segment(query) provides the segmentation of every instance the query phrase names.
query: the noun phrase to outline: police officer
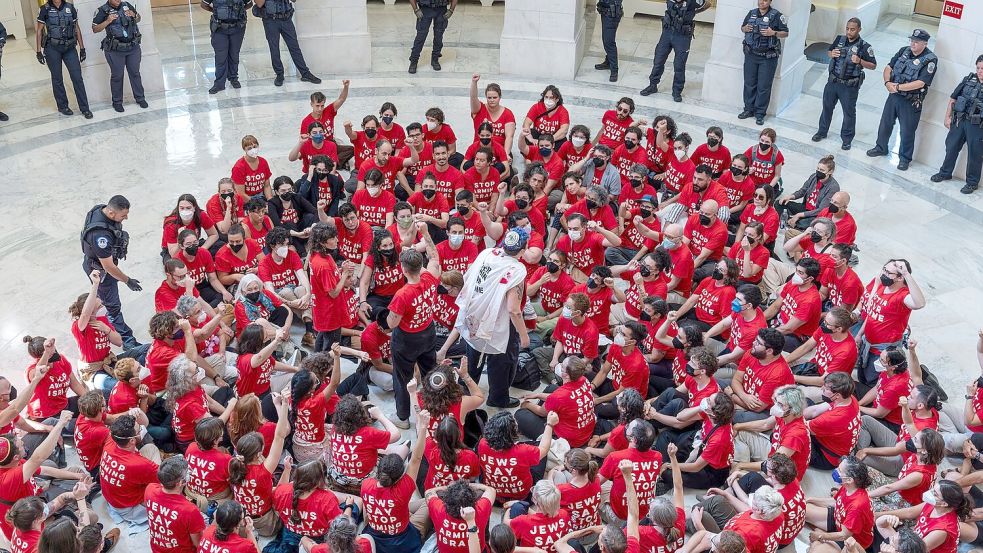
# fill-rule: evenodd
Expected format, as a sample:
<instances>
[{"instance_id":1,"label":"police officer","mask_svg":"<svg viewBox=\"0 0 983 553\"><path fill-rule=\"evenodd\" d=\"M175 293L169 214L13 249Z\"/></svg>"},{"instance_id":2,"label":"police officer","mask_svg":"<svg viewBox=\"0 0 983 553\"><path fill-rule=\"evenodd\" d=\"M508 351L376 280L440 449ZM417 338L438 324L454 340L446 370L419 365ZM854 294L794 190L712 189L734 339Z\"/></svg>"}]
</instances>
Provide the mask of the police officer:
<instances>
[{"instance_id":1,"label":"police officer","mask_svg":"<svg viewBox=\"0 0 983 553\"><path fill-rule=\"evenodd\" d=\"M120 195L115 195L105 204L96 205L87 213L80 236L82 249L84 257L82 267L87 276L94 270L102 271L102 279L97 290L97 295L106 307L108 318L122 338L126 349L139 346L123 317L118 289L118 282L123 281L130 290L138 292L143 290L139 282L123 273L117 265L118 261L126 258L129 236L122 228L122 222L127 219L130 203L126 198Z\"/></svg>"},{"instance_id":2,"label":"police officer","mask_svg":"<svg viewBox=\"0 0 983 553\"><path fill-rule=\"evenodd\" d=\"M123 84L124 68L129 77L131 90L138 105L142 108L147 108L140 72L140 65L142 56L140 47L141 35L137 26L141 19L140 15L129 2L118 0L109 0L97 9L92 22L92 33L99 33L105 30L106 35L101 44L111 71L110 81L113 107L116 112L123 112Z\"/></svg>"},{"instance_id":3,"label":"police officer","mask_svg":"<svg viewBox=\"0 0 983 553\"><path fill-rule=\"evenodd\" d=\"M432 68L436 71L441 71L439 61L443 44L443 35L448 25L448 21L455 11L458 0L410 0L411 6L417 18L416 33L410 56L410 65L408 71L411 75L417 72L417 65L432 22L434 35L431 63Z\"/></svg>"},{"instance_id":4,"label":"police officer","mask_svg":"<svg viewBox=\"0 0 983 553\"><path fill-rule=\"evenodd\" d=\"M0 76L2 76L2 55L4 46L6 42L7 32L1 21L0 23ZM0 122L9 120L9 117L4 112L0 111Z\"/></svg>"},{"instance_id":5,"label":"police officer","mask_svg":"<svg viewBox=\"0 0 983 553\"><path fill-rule=\"evenodd\" d=\"M281 60L280 49L280 37L282 36L294 63L301 75L301 80L315 84L319 84L323 81L311 73L306 63L298 42L296 29L292 18L294 11L293 0L254 0L255 4L252 9L254 16L262 18L265 34L269 45L272 64L275 74L274 85L278 87L284 84L284 68Z\"/></svg>"},{"instance_id":6,"label":"police officer","mask_svg":"<svg viewBox=\"0 0 983 553\"><path fill-rule=\"evenodd\" d=\"M927 46L930 36L924 29L915 29L910 37L910 45L899 50L884 69L884 82L889 94L882 113L875 147L866 152L869 157L885 156L888 152L887 145L893 131L895 119L900 123L900 144L898 169L903 171L908 169L913 154L915 133L918 125L924 98L936 72L938 58Z\"/></svg>"},{"instance_id":7,"label":"police officer","mask_svg":"<svg viewBox=\"0 0 983 553\"><path fill-rule=\"evenodd\" d=\"M86 59L86 53L78 23L78 13L73 5L63 0L48 0L40 9L36 24L36 55L38 62L43 65L47 64L51 76L52 88L58 111L64 115L72 115L73 111L69 108L68 99L63 80L62 63L68 70L80 110L87 120L93 117L88 104L80 63ZM78 45L79 51L75 52Z\"/></svg>"},{"instance_id":8,"label":"police officer","mask_svg":"<svg viewBox=\"0 0 983 553\"><path fill-rule=\"evenodd\" d=\"M674 52L672 97L675 102L682 102L681 94L685 83L685 74L686 64L695 27L694 19L697 14L708 9L711 4L705 0L668 0L665 13L662 19L662 33L655 50L652 70L649 77L649 85L639 93L644 97L657 92L657 86L661 79L669 53Z\"/></svg>"},{"instance_id":9,"label":"police officer","mask_svg":"<svg viewBox=\"0 0 983 553\"><path fill-rule=\"evenodd\" d=\"M829 48L830 61L828 82L825 86L823 96L823 108L819 121L818 132L812 137L812 141L818 142L826 138L831 122L833 111L837 102L841 104L843 111L843 120L840 133L843 150L849 150L855 135L856 107L859 91L865 77L864 70L877 68L872 46L860 37L861 21L857 18L850 18L846 26L846 34L837 36Z\"/></svg>"},{"instance_id":10,"label":"police officer","mask_svg":"<svg viewBox=\"0 0 983 553\"><path fill-rule=\"evenodd\" d=\"M212 13L210 20L211 42L215 55L215 80L213 86L208 90L209 94L216 94L225 89L226 78L230 82L233 88L239 89L241 85L238 78L239 55L244 37L246 24L247 9L252 6L252 0L200 0L200 7Z\"/></svg>"},{"instance_id":11,"label":"police officer","mask_svg":"<svg viewBox=\"0 0 983 553\"><path fill-rule=\"evenodd\" d=\"M949 131L945 141L946 149L945 159L938 173L931 177L931 181L936 183L951 179L957 158L964 144L968 144L967 176L966 183L960 191L964 194L971 194L978 188L983 168L983 54L976 59L976 71L966 76L955 89L950 97L944 124Z\"/></svg>"},{"instance_id":12,"label":"police officer","mask_svg":"<svg viewBox=\"0 0 983 553\"><path fill-rule=\"evenodd\" d=\"M603 62L595 65L595 70L610 70L609 82L614 82L618 81L618 56L616 38L617 30L624 13L623 6L623 0L599 0L596 5L596 9L600 16L601 24L601 35L603 47L605 51L605 58Z\"/></svg>"},{"instance_id":13,"label":"police officer","mask_svg":"<svg viewBox=\"0 0 983 553\"><path fill-rule=\"evenodd\" d=\"M744 34L743 49L745 55L744 68L744 88L743 93L744 109L737 117L744 119L754 116L758 125L763 125L764 119L770 100L772 86L781 52L781 44L779 40L788 36L787 18L777 10L771 7L772 0L757 0L758 7L750 11L744 19L741 29Z\"/></svg>"}]
</instances>

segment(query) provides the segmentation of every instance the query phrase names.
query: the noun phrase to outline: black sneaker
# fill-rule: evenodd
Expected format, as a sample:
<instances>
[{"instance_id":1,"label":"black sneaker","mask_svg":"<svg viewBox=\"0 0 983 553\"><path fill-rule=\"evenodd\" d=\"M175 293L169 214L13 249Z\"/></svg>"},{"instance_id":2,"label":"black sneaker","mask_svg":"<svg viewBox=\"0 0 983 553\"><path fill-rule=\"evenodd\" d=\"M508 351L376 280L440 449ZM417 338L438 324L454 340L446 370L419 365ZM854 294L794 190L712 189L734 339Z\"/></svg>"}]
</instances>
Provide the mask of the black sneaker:
<instances>
[{"instance_id":1,"label":"black sneaker","mask_svg":"<svg viewBox=\"0 0 983 553\"><path fill-rule=\"evenodd\" d=\"M866 155L869 157L875 157L886 156L887 152L876 145L874 148L867 150Z\"/></svg>"},{"instance_id":2,"label":"black sneaker","mask_svg":"<svg viewBox=\"0 0 983 553\"><path fill-rule=\"evenodd\" d=\"M606 70L610 69L610 64L606 61L598 64L595 64L594 68L597 70Z\"/></svg>"},{"instance_id":3,"label":"black sneaker","mask_svg":"<svg viewBox=\"0 0 983 553\"><path fill-rule=\"evenodd\" d=\"M122 104L113 104L113 108L116 112L123 113L124 111Z\"/></svg>"},{"instance_id":4,"label":"black sneaker","mask_svg":"<svg viewBox=\"0 0 983 553\"><path fill-rule=\"evenodd\" d=\"M3 112L0 112L0 121L8 121L9 119L8 115Z\"/></svg>"},{"instance_id":5,"label":"black sneaker","mask_svg":"<svg viewBox=\"0 0 983 553\"><path fill-rule=\"evenodd\" d=\"M978 186L979 185L973 184L966 184L959 190L963 194L971 194L977 190Z\"/></svg>"},{"instance_id":6,"label":"black sneaker","mask_svg":"<svg viewBox=\"0 0 983 553\"><path fill-rule=\"evenodd\" d=\"M146 100L137 100L137 102L138 106L144 109L148 108L149 106Z\"/></svg>"},{"instance_id":7,"label":"black sneaker","mask_svg":"<svg viewBox=\"0 0 983 553\"><path fill-rule=\"evenodd\" d=\"M225 86L221 86L216 84L208 90L208 93L212 95L216 94L221 91L225 90Z\"/></svg>"},{"instance_id":8,"label":"black sneaker","mask_svg":"<svg viewBox=\"0 0 983 553\"><path fill-rule=\"evenodd\" d=\"M944 181L951 180L953 176L949 175L947 176L940 172L930 176L930 180L935 183L939 183Z\"/></svg>"},{"instance_id":9,"label":"black sneaker","mask_svg":"<svg viewBox=\"0 0 983 553\"><path fill-rule=\"evenodd\" d=\"M752 112L745 110L738 114L738 119L742 119L741 120L749 118L755 116Z\"/></svg>"},{"instance_id":10,"label":"black sneaker","mask_svg":"<svg viewBox=\"0 0 983 553\"><path fill-rule=\"evenodd\" d=\"M431 65L434 71L439 71L441 70L441 66L438 59L434 59L431 61Z\"/></svg>"},{"instance_id":11,"label":"black sneaker","mask_svg":"<svg viewBox=\"0 0 983 553\"><path fill-rule=\"evenodd\" d=\"M82 111L82 113L85 119L92 119L93 117L93 115L91 111L85 110L87 111Z\"/></svg>"},{"instance_id":12,"label":"black sneaker","mask_svg":"<svg viewBox=\"0 0 983 553\"><path fill-rule=\"evenodd\" d=\"M308 82L315 84L319 84L323 81L311 73L309 72L301 76L301 81Z\"/></svg>"},{"instance_id":13,"label":"black sneaker","mask_svg":"<svg viewBox=\"0 0 983 553\"><path fill-rule=\"evenodd\" d=\"M657 85L650 85L640 91L640 95L644 96L648 96L652 94L657 93Z\"/></svg>"},{"instance_id":14,"label":"black sneaker","mask_svg":"<svg viewBox=\"0 0 983 553\"><path fill-rule=\"evenodd\" d=\"M69 116L73 115L75 113L71 110L72 109L67 107L63 109L59 109L59 112L64 115Z\"/></svg>"},{"instance_id":15,"label":"black sneaker","mask_svg":"<svg viewBox=\"0 0 983 553\"><path fill-rule=\"evenodd\" d=\"M281 87L284 83L284 79L283 75L276 75L274 81L274 85L277 87Z\"/></svg>"},{"instance_id":16,"label":"black sneaker","mask_svg":"<svg viewBox=\"0 0 983 553\"><path fill-rule=\"evenodd\" d=\"M241 88L241 84L238 79L229 79L229 81L231 85L234 89L238 89Z\"/></svg>"},{"instance_id":17,"label":"black sneaker","mask_svg":"<svg viewBox=\"0 0 983 553\"><path fill-rule=\"evenodd\" d=\"M820 134L821 133L817 133L812 136L811 140L814 142L819 142L826 138L826 135Z\"/></svg>"}]
</instances>

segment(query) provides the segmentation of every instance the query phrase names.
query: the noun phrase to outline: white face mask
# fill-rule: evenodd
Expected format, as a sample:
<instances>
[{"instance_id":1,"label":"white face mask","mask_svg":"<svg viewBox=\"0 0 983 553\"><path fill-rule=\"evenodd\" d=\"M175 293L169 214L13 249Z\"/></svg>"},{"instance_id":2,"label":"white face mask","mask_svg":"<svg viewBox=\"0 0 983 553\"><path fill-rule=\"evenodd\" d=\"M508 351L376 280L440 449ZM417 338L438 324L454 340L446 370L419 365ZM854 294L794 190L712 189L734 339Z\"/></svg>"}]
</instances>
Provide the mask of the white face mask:
<instances>
[{"instance_id":1,"label":"white face mask","mask_svg":"<svg viewBox=\"0 0 983 553\"><path fill-rule=\"evenodd\" d=\"M149 368L145 366L141 366L138 376L140 380L143 380L147 378L151 375L151 372Z\"/></svg>"},{"instance_id":2,"label":"white face mask","mask_svg":"<svg viewBox=\"0 0 983 553\"><path fill-rule=\"evenodd\" d=\"M187 222L191 221L194 215L195 211L194 209L179 209L179 215L182 221Z\"/></svg>"},{"instance_id":3,"label":"white face mask","mask_svg":"<svg viewBox=\"0 0 983 553\"><path fill-rule=\"evenodd\" d=\"M105 306L101 306L95 313L94 315L97 317L103 317L107 316L108 312L107 308Z\"/></svg>"},{"instance_id":4,"label":"white face mask","mask_svg":"<svg viewBox=\"0 0 983 553\"><path fill-rule=\"evenodd\" d=\"M200 311L197 317L197 321L199 324L204 323L207 317L207 315L204 311Z\"/></svg>"},{"instance_id":5,"label":"white face mask","mask_svg":"<svg viewBox=\"0 0 983 553\"><path fill-rule=\"evenodd\" d=\"M554 369L554 373L558 378L562 379L563 375L563 369L562 364L558 364Z\"/></svg>"},{"instance_id":6,"label":"white face mask","mask_svg":"<svg viewBox=\"0 0 983 553\"><path fill-rule=\"evenodd\" d=\"M614 344L623 347L625 344L626 340L623 334L618 334L614 337L613 342Z\"/></svg>"},{"instance_id":7,"label":"white face mask","mask_svg":"<svg viewBox=\"0 0 983 553\"><path fill-rule=\"evenodd\" d=\"M557 101L554 99L550 99L546 98L548 99L544 99L544 104L548 109L552 109L553 108L557 105Z\"/></svg>"},{"instance_id":8,"label":"white face mask","mask_svg":"<svg viewBox=\"0 0 983 553\"><path fill-rule=\"evenodd\" d=\"M804 282L804 280L800 275L797 274L793 275L790 282L797 286L801 286Z\"/></svg>"},{"instance_id":9,"label":"white face mask","mask_svg":"<svg viewBox=\"0 0 983 553\"><path fill-rule=\"evenodd\" d=\"M573 310L568 307L564 306L562 312L562 314L563 318L568 319L572 319L573 314L572 316Z\"/></svg>"},{"instance_id":10,"label":"white face mask","mask_svg":"<svg viewBox=\"0 0 983 553\"><path fill-rule=\"evenodd\" d=\"M703 398L700 403L700 410L704 413L705 413L709 414L711 410L711 406L709 398Z\"/></svg>"},{"instance_id":11,"label":"white face mask","mask_svg":"<svg viewBox=\"0 0 983 553\"><path fill-rule=\"evenodd\" d=\"M883 363L879 360L878 360L874 362L874 367L875 371L879 373L887 371L887 367L883 365Z\"/></svg>"},{"instance_id":12,"label":"white face mask","mask_svg":"<svg viewBox=\"0 0 983 553\"><path fill-rule=\"evenodd\" d=\"M675 149L674 152L677 159L677 160L681 160L685 157L686 153L685 150L677 149Z\"/></svg>"},{"instance_id":13,"label":"white face mask","mask_svg":"<svg viewBox=\"0 0 983 553\"><path fill-rule=\"evenodd\" d=\"M585 145L586 141L586 139L578 136L579 137L572 137L571 142L575 148L580 148Z\"/></svg>"},{"instance_id":14,"label":"white face mask","mask_svg":"<svg viewBox=\"0 0 983 553\"><path fill-rule=\"evenodd\" d=\"M783 418L785 415L784 410L779 404L774 404L770 409L769 414L777 419L778 418Z\"/></svg>"},{"instance_id":15,"label":"white face mask","mask_svg":"<svg viewBox=\"0 0 983 553\"><path fill-rule=\"evenodd\" d=\"M281 258L285 258L288 254L289 250L287 246L282 246L277 248L276 248L275 252L277 256Z\"/></svg>"},{"instance_id":16,"label":"white face mask","mask_svg":"<svg viewBox=\"0 0 983 553\"><path fill-rule=\"evenodd\" d=\"M438 123L434 121L427 121L427 127L429 131L431 131L435 130L438 125Z\"/></svg>"},{"instance_id":17,"label":"white face mask","mask_svg":"<svg viewBox=\"0 0 983 553\"><path fill-rule=\"evenodd\" d=\"M373 197L377 197L381 192L381 188L376 186L369 186L371 187L366 187L367 192L368 190L369 195Z\"/></svg>"},{"instance_id":18,"label":"white face mask","mask_svg":"<svg viewBox=\"0 0 983 553\"><path fill-rule=\"evenodd\" d=\"M933 490L930 489L923 492L922 498L924 502L930 505L935 506L937 501Z\"/></svg>"},{"instance_id":19,"label":"white face mask","mask_svg":"<svg viewBox=\"0 0 983 553\"><path fill-rule=\"evenodd\" d=\"M195 379L196 381L200 382L206 378L206 374L203 368L199 367L198 367L196 372Z\"/></svg>"},{"instance_id":20,"label":"white face mask","mask_svg":"<svg viewBox=\"0 0 983 553\"><path fill-rule=\"evenodd\" d=\"M583 234L582 231L576 230L578 231L569 231L568 235L570 239L574 241L578 241L582 238Z\"/></svg>"},{"instance_id":21,"label":"white face mask","mask_svg":"<svg viewBox=\"0 0 983 553\"><path fill-rule=\"evenodd\" d=\"M251 157L255 158L258 157L259 151L258 147L253 147L246 150L246 154Z\"/></svg>"}]
</instances>

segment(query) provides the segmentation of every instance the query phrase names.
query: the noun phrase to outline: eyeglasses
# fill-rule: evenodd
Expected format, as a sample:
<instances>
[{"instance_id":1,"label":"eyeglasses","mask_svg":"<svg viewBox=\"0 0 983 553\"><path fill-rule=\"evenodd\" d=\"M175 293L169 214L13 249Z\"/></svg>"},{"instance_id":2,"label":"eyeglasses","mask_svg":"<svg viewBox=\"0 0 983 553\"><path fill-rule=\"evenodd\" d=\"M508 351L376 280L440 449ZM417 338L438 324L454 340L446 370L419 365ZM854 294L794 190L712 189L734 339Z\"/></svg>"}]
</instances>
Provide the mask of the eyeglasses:
<instances>
[{"instance_id":1,"label":"eyeglasses","mask_svg":"<svg viewBox=\"0 0 983 553\"><path fill-rule=\"evenodd\" d=\"M618 108L617 111L619 113L626 113L624 114L630 113L630 110L628 109L624 109Z\"/></svg>"},{"instance_id":2,"label":"eyeglasses","mask_svg":"<svg viewBox=\"0 0 983 553\"><path fill-rule=\"evenodd\" d=\"M754 197L754 199L762 200L766 200L768 196L764 195L755 194Z\"/></svg>"}]
</instances>

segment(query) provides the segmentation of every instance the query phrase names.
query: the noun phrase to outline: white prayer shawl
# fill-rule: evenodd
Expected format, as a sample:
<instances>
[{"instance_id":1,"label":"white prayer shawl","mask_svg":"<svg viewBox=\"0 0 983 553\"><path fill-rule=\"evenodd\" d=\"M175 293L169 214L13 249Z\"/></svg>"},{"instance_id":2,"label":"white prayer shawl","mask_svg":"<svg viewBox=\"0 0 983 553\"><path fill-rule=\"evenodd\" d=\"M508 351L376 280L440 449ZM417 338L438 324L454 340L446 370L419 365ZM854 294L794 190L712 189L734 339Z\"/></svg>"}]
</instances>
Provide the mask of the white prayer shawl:
<instances>
[{"instance_id":1,"label":"white prayer shawl","mask_svg":"<svg viewBox=\"0 0 983 553\"><path fill-rule=\"evenodd\" d=\"M510 331L510 315L508 310L506 293L516 286L524 282L527 272L525 267L516 259L507 255L501 248L491 248L481 252L464 275L464 287L456 300L459 312L455 326L462 338L476 350L488 354L499 354L506 352Z\"/></svg>"}]
</instances>

